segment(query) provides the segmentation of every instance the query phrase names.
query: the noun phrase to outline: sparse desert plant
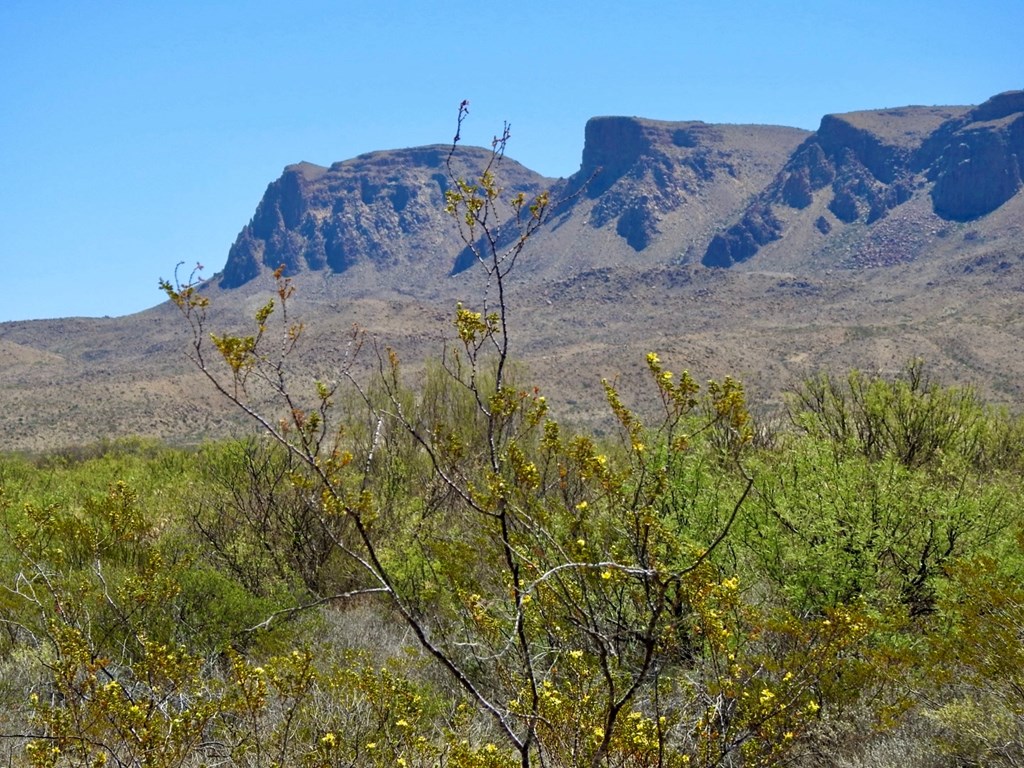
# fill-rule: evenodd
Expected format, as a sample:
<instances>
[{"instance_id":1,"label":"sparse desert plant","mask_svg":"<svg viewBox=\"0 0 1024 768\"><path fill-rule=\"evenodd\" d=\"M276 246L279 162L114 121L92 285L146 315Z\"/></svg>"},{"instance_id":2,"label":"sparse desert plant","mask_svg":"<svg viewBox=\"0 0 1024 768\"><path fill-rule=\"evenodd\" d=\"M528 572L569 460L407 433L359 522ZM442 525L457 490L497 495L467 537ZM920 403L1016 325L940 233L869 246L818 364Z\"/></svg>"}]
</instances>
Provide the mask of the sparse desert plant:
<instances>
[{"instance_id":1,"label":"sparse desert plant","mask_svg":"<svg viewBox=\"0 0 1024 768\"><path fill-rule=\"evenodd\" d=\"M1003 557L1000 561L986 554L963 559L950 568L950 580L943 590L939 603L939 630L930 637L932 658L929 664L944 685L940 688L921 691L925 715L942 729L937 740L941 750L963 764L1014 766L1024 761L1024 589L1021 585L1022 550L1018 549L1015 557Z\"/></svg>"}]
</instances>

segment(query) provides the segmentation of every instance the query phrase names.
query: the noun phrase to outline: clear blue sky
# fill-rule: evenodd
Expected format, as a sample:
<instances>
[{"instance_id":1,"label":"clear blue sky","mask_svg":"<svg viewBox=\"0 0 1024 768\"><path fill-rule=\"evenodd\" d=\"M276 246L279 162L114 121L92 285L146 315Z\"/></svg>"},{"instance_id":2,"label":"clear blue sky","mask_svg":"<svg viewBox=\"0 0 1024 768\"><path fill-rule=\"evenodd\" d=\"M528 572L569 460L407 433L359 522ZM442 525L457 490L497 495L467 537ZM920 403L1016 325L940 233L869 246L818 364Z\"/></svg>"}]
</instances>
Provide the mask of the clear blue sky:
<instances>
[{"instance_id":1,"label":"clear blue sky","mask_svg":"<svg viewBox=\"0 0 1024 768\"><path fill-rule=\"evenodd\" d=\"M459 100L472 101L465 142L485 145L506 119L513 128L509 155L548 176L569 175L579 167L585 121L593 115L624 114L663 119L787 124L813 129L825 113L916 104L974 104L1000 91L1024 88L1024 0L818 0L742 0L479 2L213 0L3 0L0 4L0 320L131 313L160 302L157 279L170 276L177 261L203 262L209 275L223 267L231 241L251 216L266 186L287 164L303 160L327 165L367 151L450 141Z\"/></svg>"}]
</instances>

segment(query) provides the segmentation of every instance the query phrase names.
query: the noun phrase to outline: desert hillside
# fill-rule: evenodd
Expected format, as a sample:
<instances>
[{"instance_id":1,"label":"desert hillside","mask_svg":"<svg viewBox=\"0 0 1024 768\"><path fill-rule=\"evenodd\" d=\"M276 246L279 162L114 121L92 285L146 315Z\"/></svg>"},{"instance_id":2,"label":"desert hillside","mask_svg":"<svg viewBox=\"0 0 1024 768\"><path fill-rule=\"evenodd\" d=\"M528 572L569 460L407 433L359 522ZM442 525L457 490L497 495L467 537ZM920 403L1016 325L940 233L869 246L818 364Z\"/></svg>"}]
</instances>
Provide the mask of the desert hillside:
<instances>
[{"instance_id":1,"label":"desert hillside","mask_svg":"<svg viewBox=\"0 0 1024 768\"><path fill-rule=\"evenodd\" d=\"M824 116L815 133L787 127L656 121L629 117L595 117L586 124L580 170L567 179L547 179L507 158L498 166L498 184L507 195L551 191L551 219L531 240L509 282L512 350L565 419L599 427L607 421L599 380L618 379L629 397L645 397L640 370L649 350L700 378L734 375L764 404L780 404L784 392L817 371L891 371L920 356L949 384L972 384L992 401L1017 409L1024 403L1024 192L1024 92L1009 92L976 106L909 107ZM338 363L354 323L397 351L413 377L423 361L441 354L456 301L479 306L488 289L443 205L452 181L446 166L448 146L378 151L326 167L299 162L270 184L251 221L243 225L224 268L203 286L212 303L211 328L242 329L273 289L271 272L282 264L298 290L292 310L306 327L301 353L310 375ZM13 322L0 325L0 347L5 351L0 438L6 450L38 450L134 433L188 443L245 428L186 360L187 330L170 306L160 305L131 317ZM455 155L455 176L472 180L488 160L489 151L460 147Z\"/></svg>"}]
</instances>

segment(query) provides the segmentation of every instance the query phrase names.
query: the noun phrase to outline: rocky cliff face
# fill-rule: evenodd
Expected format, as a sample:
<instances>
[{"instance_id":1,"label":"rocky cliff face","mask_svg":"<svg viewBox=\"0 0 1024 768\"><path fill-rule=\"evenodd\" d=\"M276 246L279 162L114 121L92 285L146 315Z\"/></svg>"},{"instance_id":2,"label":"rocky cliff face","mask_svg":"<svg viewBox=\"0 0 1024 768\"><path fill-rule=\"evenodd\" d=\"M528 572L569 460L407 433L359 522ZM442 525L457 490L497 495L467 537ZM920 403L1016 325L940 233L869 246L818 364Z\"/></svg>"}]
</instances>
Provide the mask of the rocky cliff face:
<instances>
[{"instance_id":1,"label":"rocky cliff face","mask_svg":"<svg viewBox=\"0 0 1024 768\"><path fill-rule=\"evenodd\" d=\"M931 192L935 210L940 215L951 220L966 221L983 216L997 209L1021 190L1024 173L1024 90L997 95L957 120L952 120L937 131L922 152L922 161L926 163L929 178L935 182Z\"/></svg>"},{"instance_id":2,"label":"rocky cliff face","mask_svg":"<svg viewBox=\"0 0 1024 768\"><path fill-rule=\"evenodd\" d=\"M814 134L790 128L659 121L628 117L596 117L587 122L580 170L567 180L548 180L508 159L501 164L502 187L531 194L551 189L556 222L538 237L545 264L558 275L567 268L602 268L643 258L644 263L699 259L706 267L728 267L749 260L781 240L793 244L791 261L805 251L826 254L835 243L860 242L909 201L925 201L932 214L946 221L965 222L987 216L1021 193L1024 176L1024 91L1000 94L977 107L905 107L825 116ZM440 279L473 266L474 253L462 247L453 225L442 213L449 147L436 146L368 154L327 168L306 163L291 166L269 186L250 223L238 235L221 278L221 287L235 287L283 264L289 274L321 270L340 275L361 264L402 281L411 267ZM456 175L475 177L490 155L486 150L461 148L456 155ZM883 254L871 263L906 260L907 254Z\"/></svg>"},{"instance_id":3,"label":"rocky cliff face","mask_svg":"<svg viewBox=\"0 0 1024 768\"><path fill-rule=\"evenodd\" d=\"M1020 191L1024 174L1024 92L1010 92L995 97L979 107L915 107L824 116L817 132L800 146L774 180L759 193L735 222L712 238L702 260L706 266L726 267L753 257L764 246L786 236L796 228L815 229L824 235L837 235L844 225L873 225L926 189L935 215L947 220L970 221L995 211ZM813 209L814 216L799 216L796 212Z\"/></svg>"},{"instance_id":4,"label":"rocky cliff face","mask_svg":"<svg viewBox=\"0 0 1024 768\"><path fill-rule=\"evenodd\" d=\"M666 214L680 207L685 199L694 197L717 178L737 176L737 167L730 157L730 147L723 146L721 130L700 122L674 123L619 117L592 118L587 124L581 169L574 178L579 183L586 182L586 196L598 201L589 212L589 225L598 230L613 222L616 234L635 251L642 251L660 234L659 221Z\"/></svg>"},{"instance_id":5,"label":"rocky cliff face","mask_svg":"<svg viewBox=\"0 0 1024 768\"><path fill-rule=\"evenodd\" d=\"M596 117L587 122L580 170L551 188L554 219L551 226L539 233L533 250L542 256L529 267L543 279L559 279L567 269L605 269L617 263L644 264L677 257L680 243L701 240L724 218L744 203L753 192L768 183L808 132L786 127L741 125L712 125L697 121L671 122L629 117ZM476 257L468 249L456 260L455 273L473 266ZM509 231L498 244L511 243L517 233Z\"/></svg>"},{"instance_id":6,"label":"rocky cliff face","mask_svg":"<svg viewBox=\"0 0 1024 768\"><path fill-rule=\"evenodd\" d=\"M444 194L449 184L446 162L449 147L437 146L367 154L326 168L307 163L288 166L280 178L270 184L251 221L242 230L231 249L219 284L224 288L238 287L265 271L284 265L287 275L310 270L328 270L339 275L357 264L366 264L383 271L431 261L442 274L450 269L459 241L452 222L443 214ZM501 164L504 184L529 193L542 189L550 181L510 160ZM452 169L461 176L478 174L491 155L488 151L470 148L459 150Z\"/></svg>"}]
</instances>

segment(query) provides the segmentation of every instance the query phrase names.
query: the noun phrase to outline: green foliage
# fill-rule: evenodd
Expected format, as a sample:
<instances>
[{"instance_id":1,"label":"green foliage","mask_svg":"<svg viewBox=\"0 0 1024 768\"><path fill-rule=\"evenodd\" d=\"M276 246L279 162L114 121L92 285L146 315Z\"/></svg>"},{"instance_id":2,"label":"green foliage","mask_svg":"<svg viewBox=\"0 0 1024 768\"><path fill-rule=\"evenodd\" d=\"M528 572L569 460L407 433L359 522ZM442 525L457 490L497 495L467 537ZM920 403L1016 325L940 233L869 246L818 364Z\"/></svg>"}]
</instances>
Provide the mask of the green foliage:
<instances>
[{"instance_id":1,"label":"green foliage","mask_svg":"<svg viewBox=\"0 0 1024 768\"><path fill-rule=\"evenodd\" d=\"M944 478L929 469L907 467L892 453L873 461L858 453L836 452L834 442L802 437L793 440L782 454L768 457L759 476L754 512L746 519L742 537L759 577L768 579L798 611L814 611L863 598L882 608L902 603L913 616L933 610L936 582L944 577L946 567L961 556L979 552L993 545L1020 514L1020 507L1011 489L998 480L973 475Z\"/></svg>"},{"instance_id":2,"label":"green foliage","mask_svg":"<svg viewBox=\"0 0 1024 768\"><path fill-rule=\"evenodd\" d=\"M226 572L250 594L289 601L304 591L319 596L346 587L344 569L338 567L333 537L337 528L322 519L319 504L294 482L295 462L287 452L257 440L205 446L197 457L198 488L183 499L190 519L190 535L198 534L206 545L204 558L214 570Z\"/></svg>"},{"instance_id":3,"label":"green foliage","mask_svg":"<svg viewBox=\"0 0 1024 768\"><path fill-rule=\"evenodd\" d=\"M256 311L250 334L210 334L206 299L197 283L161 284L191 330L191 358L216 389L255 421L261 436L181 453L135 440L30 460L0 457L0 732L8 763L47 766L551 766L678 767L816 765L824 753L851 762L835 734L855 733L859 744L912 721L932 728L913 754L943 753L963 764L1019 764L1024 721L1021 467L1022 423L985 406L973 393L928 382L917 362L892 381L853 373L843 383L825 375L808 382L793 400L794 431L760 442L741 382L728 378L703 385L649 353L646 373L661 410L642 417L609 381L602 386L616 430L607 440L566 430L510 354L505 280L551 208L548 196L506 195L498 181L507 128L488 166L473 181L452 176L446 203L489 286L476 307L456 306L451 340L411 387L393 350L372 347L372 379L357 377L352 359L312 384L292 365L304 328L289 315L294 286L278 269L276 297ZM352 349L367 352L357 331Z\"/></svg>"},{"instance_id":4,"label":"green foliage","mask_svg":"<svg viewBox=\"0 0 1024 768\"><path fill-rule=\"evenodd\" d=\"M969 390L943 387L928 380L918 360L892 380L851 373L844 385L825 375L808 382L799 393L792 416L804 435L791 440L784 451L763 454L764 467L759 476L757 510L745 538L766 576L803 611L863 597L881 608L901 604L913 617L931 613L948 571L960 559L1003 547L1021 517L1019 464L1022 446L1020 421L987 407Z\"/></svg>"},{"instance_id":5,"label":"green foliage","mask_svg":"<svg viewBox=\"0 0 1024 768\"><path fill-rule=\"evenodd\" d=\"M32 699L39 735L25 746L29 764L35 767L124 765L175 766L185 764L201 746L208 723L218 714L235 706L227 701L228 694L210 692L208 682L199 675L200 661L183 650L140 636L132 660L117 661L97 654L97 650L83 631L67 624L55 624L50 634L54 659L50 665L51 679L44 695L34 694Z\"/></svg>"},{"instance_id":6,"label":"green foliage","mask_svg":"<svg viewBox=\"0 0 1024 768\"><path fill-rule=\"evenodd\" d=\"M930 637L928 665L948 687L935 691L926 691L927 715L942 726L942 749L964 764L1017 765L1024 757L1024 595L1022 559L1024 540L1019 539L1015 554L998 561L984 554L960 561L950 571L950 579L943 589L939 602L938 631Z\"/></svg>"},{"instance_id":7,"label":"green foliage","mask_svg":"<svg viewBox=\"0 0 1024 768\"><path fill-rule=\"evenodd\" d=\"M922 361L914 360L895 378L872 377L853 370L843 383L827 374L808 380L792 398L793 419L796 425L809 434L829 440L838 449L854 450L871 460L890 454L909 468L952 461L955 470L965 467L981 470L1016 469L1020 467L1020 448L1024 443L1024 427L1019 419L1013 419L986 407L970 389L945 387L929 379Z\"/></svg>"},{"instance_id":8,"label":"green foliage","mask_svg":"<svg viewBox=\"0 0 1024 768\"><path fill-rule=\"evenodd\" d=\"M4 730L28 735L32 765L146 764L507 765L543 760L556 765L771 765L801 761L835 725L867 707L879 728L898 728L907 711L933 726L929 745L960 760L1013 765L1021 733L1020 664L1020 478L943 453L911 467L891 451L872 458L820 434L783 435L772 450L754 450L741 389L733 382L702 388L652 355L647 367L664 409L654 424L641 420L609 384L605 393L621 431L612 442L569 433L549 416L546 402L512 365L501 373L451 355L430 368L418 389L407 389L394 357L386 378L363 392L320 388L332 432L313 465L259 441L211 445L194 454L129 443L36 462L11 456L0 462L4 493L2 640ZM387 625L404 622L420 649L384 656L315 638L324 624L296 620L321 608L362 604ZM302 447L309 432L288 431Z\"/></svg>"}]
</instances>

